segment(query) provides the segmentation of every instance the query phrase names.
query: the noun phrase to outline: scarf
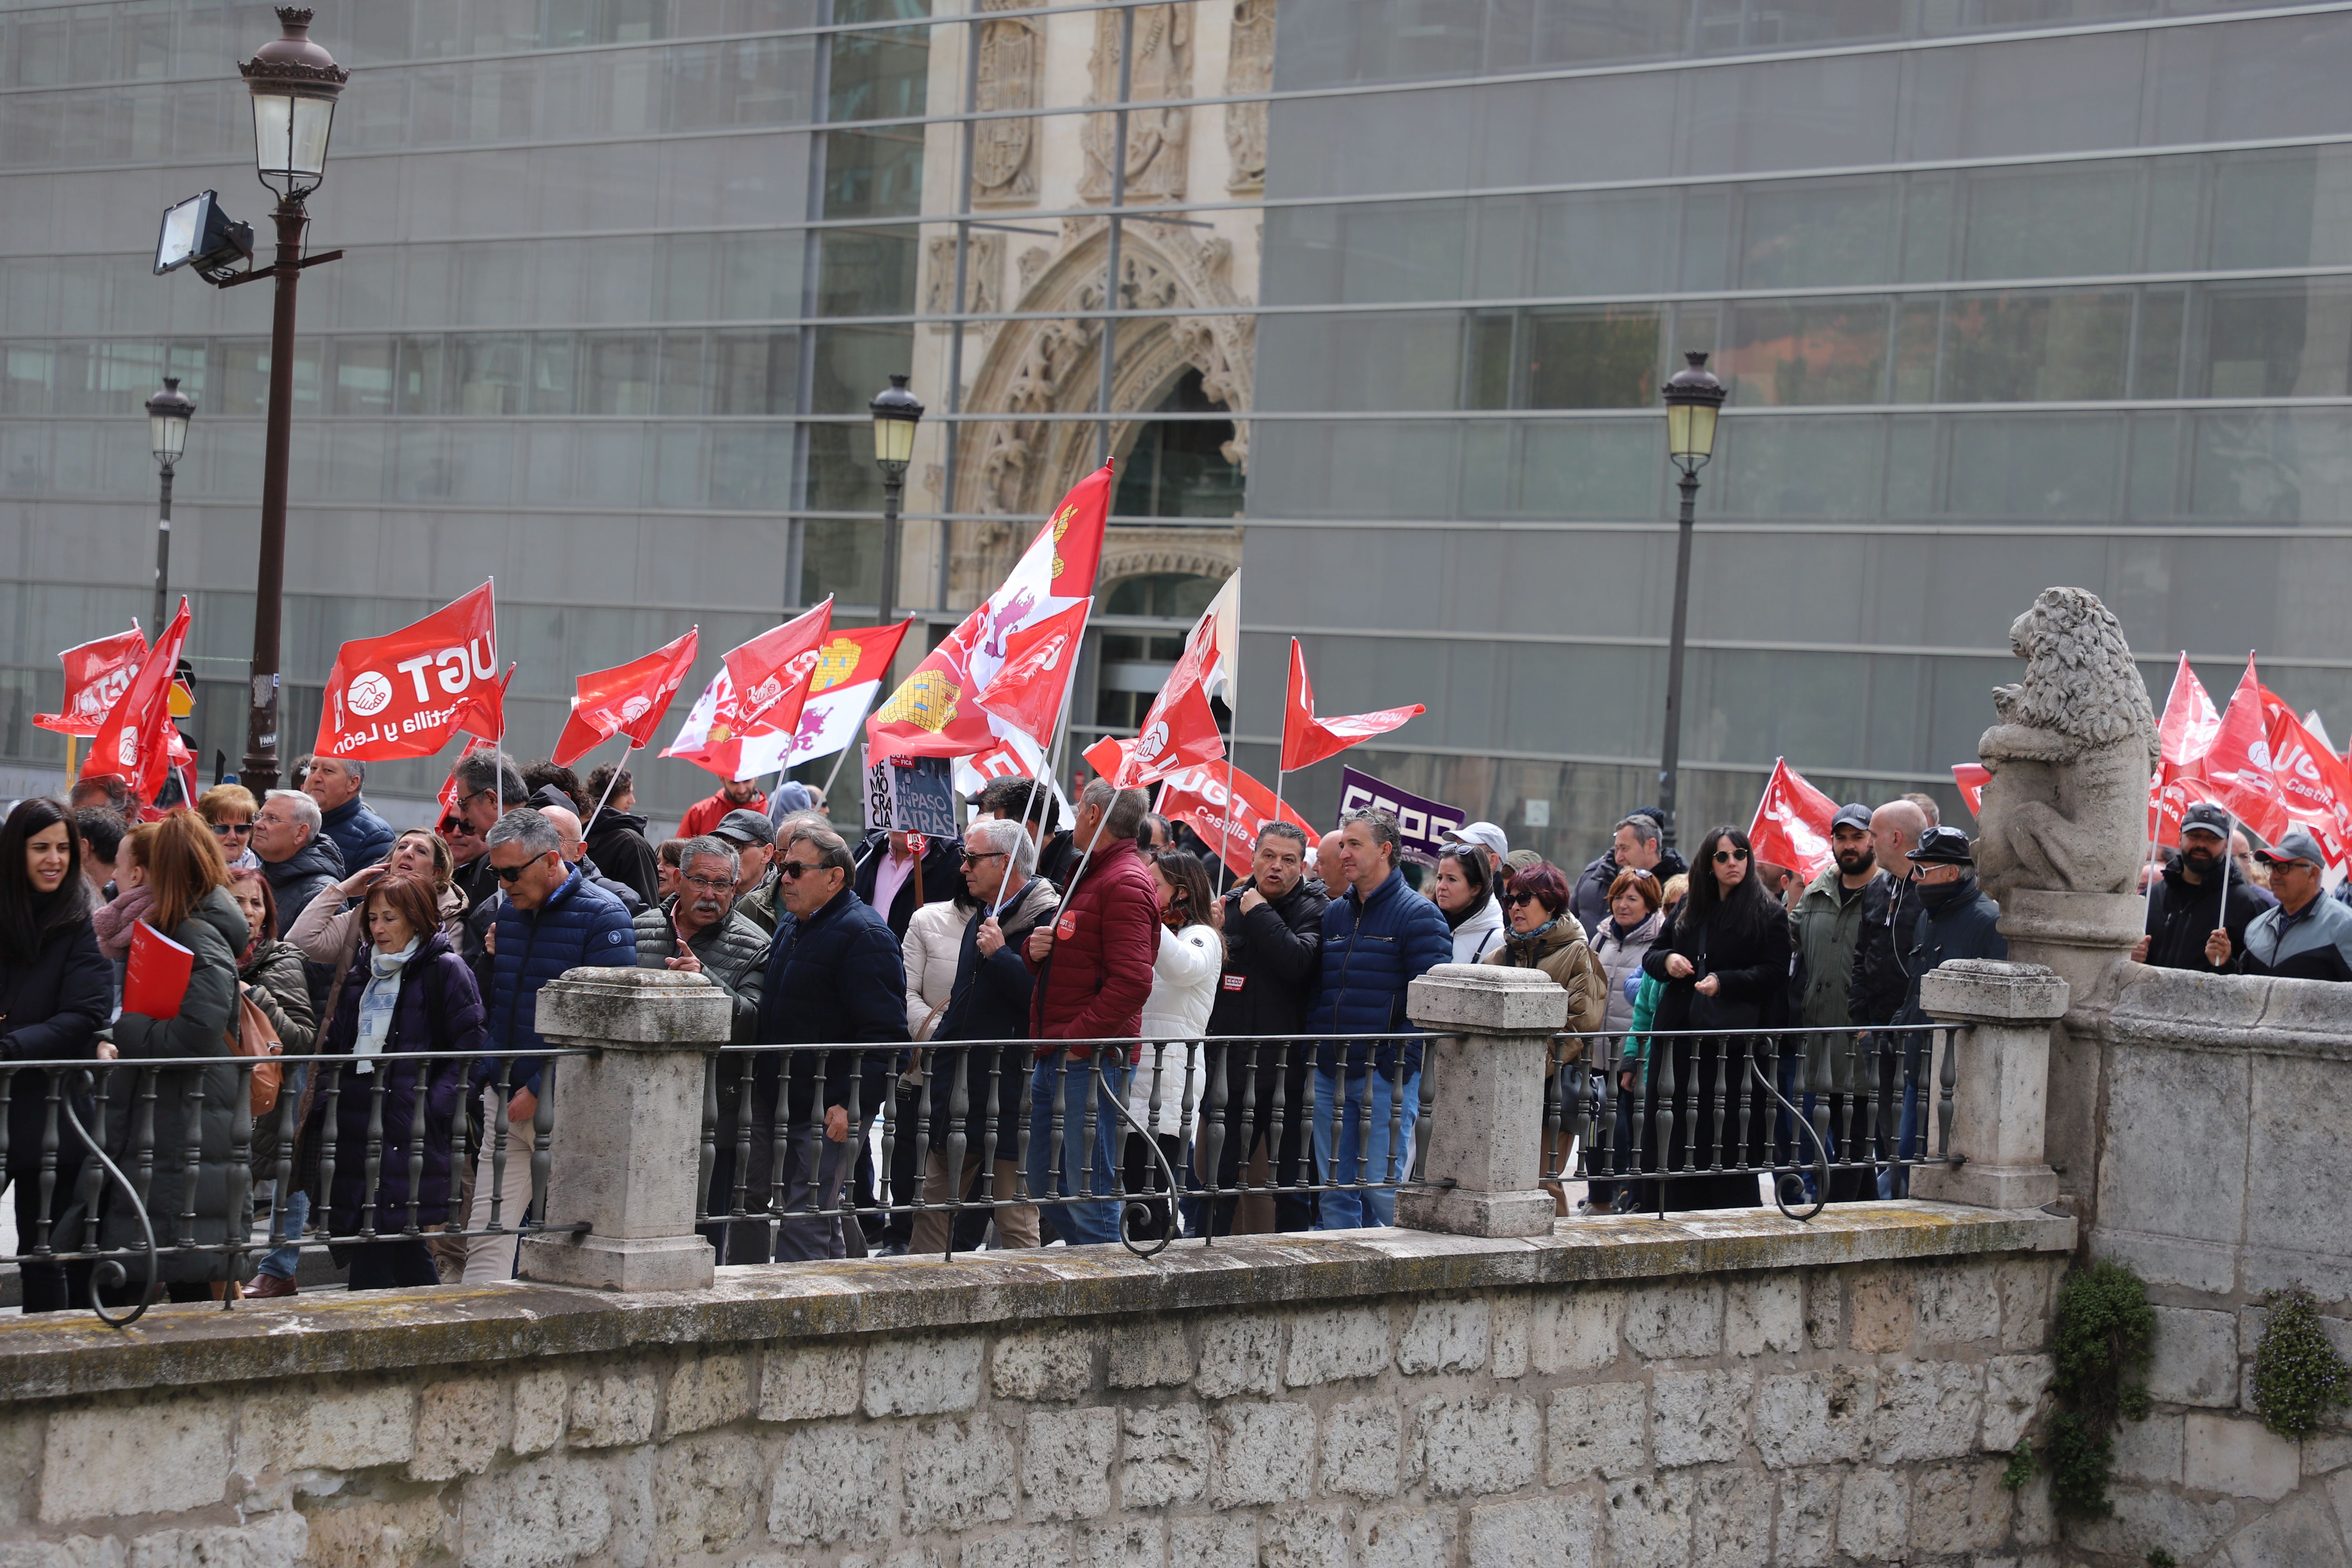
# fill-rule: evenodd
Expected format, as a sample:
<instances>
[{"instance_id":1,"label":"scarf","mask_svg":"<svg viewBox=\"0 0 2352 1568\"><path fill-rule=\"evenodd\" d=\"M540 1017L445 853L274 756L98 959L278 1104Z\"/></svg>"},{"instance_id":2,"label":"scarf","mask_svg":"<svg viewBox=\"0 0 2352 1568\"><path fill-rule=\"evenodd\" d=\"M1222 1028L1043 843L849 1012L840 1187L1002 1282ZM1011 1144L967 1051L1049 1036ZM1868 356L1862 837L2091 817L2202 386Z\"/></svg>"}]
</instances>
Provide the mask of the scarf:
<instances>
[{"instance_id":1,"label":"scarf","mask_svg":"<svg viewBox=\"0 0 2352 1568\"><path fill-rule=\"evenodd\" d=\"M156 897L151 885L143 884L124 891L112 901L95 910L90 920L102 952L109 958L120 962L127 959L134 922L153 910Z\"/></svg>"},{"instance_id":2,"label":"scarf","mask_svg":"<svg viewBox=\"0 0 2352 1568\"><path fill-rule=\"evenodd\" d=\"M1511 929L1507 923L1504 932L1507 942L1516 951L1534 952L1538 949L1549 933L1559 925L1563 914L1556 912L1551 919L1531 931L1523 933Z\"/></svg>"},{"instance_id":3,"label":"scarf","mask_svg":"<svg viewBox=\"0 0 2352 1568\"><path fill-rule=\"evenodd\" d=\"M355 1073L373 1073L373 1064L365 1058L381 1054L391 1029L406 963L420 951L424 939L414 935L408 944L397 952L372 952L369 961L370 977L360 997L356 1035L353 1048Z\"/></svg>"}]
</instances>

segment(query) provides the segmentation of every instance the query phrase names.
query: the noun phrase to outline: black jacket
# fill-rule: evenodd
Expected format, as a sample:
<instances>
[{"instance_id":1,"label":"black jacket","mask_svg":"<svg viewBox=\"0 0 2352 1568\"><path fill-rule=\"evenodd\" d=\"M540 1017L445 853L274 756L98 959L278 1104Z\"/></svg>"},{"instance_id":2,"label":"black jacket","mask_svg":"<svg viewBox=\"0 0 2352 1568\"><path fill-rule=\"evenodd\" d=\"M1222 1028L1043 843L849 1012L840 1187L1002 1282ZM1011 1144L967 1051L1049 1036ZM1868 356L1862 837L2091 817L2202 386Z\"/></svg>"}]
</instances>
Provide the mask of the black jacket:
<instances>
[{"instance_id":1,"label":"black jacket","mask_svg":"<svg viewBox=\"0 0 2352 1568\"><path fill-rule=\"evenodd\" d=\"M341 881L348 871L336 842L320 832L289 859L276 864L263 862L263 874L272 888L281 931L289 930L310 901L330 884Z\"/></svg>"},{"instance_id":2,"label":"black jacket","mask_svg":"<svg viewBox=\"0 0 2352 1568\"><path fill-rule=\"evenodd\" d=\"M1760 895L1737 905L1718 905L1703 926L1686 918L1692 906L1685 898L1643 957L1643 971L1663 985L1653 1025L1657 1030L1771 1027L1785 1023L1790 966L1790 933L1785 909L1776 899ZM1681 980L1668 976L1665 960L1676 952L1692 962L1694 973ZM1719 989L1712 997L1696 993L1696 984L1711 973L1720 978Z\"/></svg>"},{"instance_id":3,"label":"black jacket","mask_svg":"<svg viewBox=\"0 0 2352 1568\"><path fill-rule=\"evenodd\" d=\"M106 1026L114 1008L114 973L87 918L50 936L29 964L0 963L0 1056L11 1060L87 1059L93 1058L98 1032ZM6 1170L13 1176L30 1177L41 1167L47 1087L35 1073L19 1075L10 1097ZM58 1131L60 1159L78 1164L84 1146L61 1121ZM78 1094L74 1102L85 1127L91 1125L91 1100Z\"/></svg>"},{"instance_id":4,"label":"black jacket","mask_svg":"<svg viewBox=\"0 0 2352 1568\"><path fill-rule=\"evenodd\" d=\"M1283 899L1263 902L1244 915L1239 904L1250 883L1230 889L1223 901L1225 957L1208 1026L1212 1036L1288 1035L1302 1032L1321 984L1322 918L1329 899L1320 881L1304 877Z\"/></svg>"},{"instance_id":5,"label":"black jacket","mask_svg":"<svg viewBox=\"0 0 2352 1568\"><path fill-rule=\"evenodd\" d=\"M927 841L918 875L909 875L901 885L890 909L882 912L894 937L902 940L915 910L924 904L953 899L961 889L961 860L963 847L959 840L934 839ZM877 829L869 832L856 848L857 867L853 886L859 900L873 906L881 865L889 854L887 831Z\"/></svg>"},{"instance_id":6,"label":"black jacket","mask_svg":"<svg viewBox=\"0 0 2352 1568\"><path fill-rule=\"evenodd\" d=\"M597 816L593 827L584 835L588 854L607 878L628 886L637 894L642 907L658 904L658 865L656 852L644 835L648 820L641 815L616 812L608 808Z\"/></svg>"},{"instance_id":7,"label":"black jacket","mask_svg":"<svg viewBox=\"0 0 2352 1568\"><path fill-rule=\"evenodd\" d=\"M1909 992L1911 973L1906 955L1920 912L1916 885L1904 877L1890 875L1874 879L1864 887L1862 920L1848 990L1848 1018L1853 1025L1874 1027L1892 1023ZM1900 928L1906 939L1899 949L1894 934Z\"/></svg>"},{"instance_id":8,"label":"black jacket","mask_svg":"<svg viewBox=\"0 0 2352 1568\"><path fill-rule=\"evenodd\" d=\"M2178 860L2165 868L2159 883L2150 891L2146 928L2150 942L2147 964L2204 973L2234 973L2242 967L2248 925L2267 909L2256 890L2232 869L2228 879L2229 907L2226 923L2221 918L2221 879L2217 876L2199 885L2187 882L2182 863ZM2231 958L2218 967L2206 962L2204 945L2217 924L2229 931Z\"/></svg>"},{"instance_id":9,"label":"black jacket","mask_svg":"<svg viewBox=\"0 0 2352 1568\"><path fill-rule=\"evenodd\" d=\"M951 994L932 1037L929 1138L932 1146L944 1149L951 1131L955 1076L960 1066L964 1079L966 1148L976 1154L984 1133L992 1092L998 1110L997 1157L1020 1161L1025 1157L1016 1145L1020 1110L1026 1093L1030 1050L1025 1045L1010 1045L1000 1050L962 1051L940 1048L958 1040L1025 1040L1034 979L1020 952L1036 925L1054 917L1059 900L1055 889L1044 878L1033 878L996 917L1006 942L992 957L981 958L976 943L978 931L988 916L984 910L965 924Z\"/></svg>"},{"instance_id":10,"label":"black jacket","mask_svg":"<svg viewBox=\"0 0 2352 1568\"><path fill-rule=\"evenodd\" d=\"M1960 959L2005 959L2006 942L1998 930L1999 906L1979 889L1973 875L1948 886L1952 889L1945 899L1932 903L1924 896L1939 890L1912 885L1903 903L1905 924L1897 928L1900 937L1899 970L1906 976L1905 994L1889 1021L1897 1026L1924 1025L1931 1021L1920 1005L1920 982L1927 973L1947 961Z\"/></svg>"},{"instance_id":11,"label":"black jacket","mask_svg":"<svg viewBox=\"0 0 2352 1568\"><path fill-rule=\"evenodd\" d=\"M793 1053L787 1110L795 1127L821 1118L824 1108L849 1103L853 1076L861 1079L857 1107L862 1117L879 1110L882 1083L897 1048L908 1041L905 975L900 944L878 914L846 887L806 921L784 913L764 972L756 1037L761 1045L836 1043L852 1047L822 1053L823 1101L814 1099L819 1071L814 1053ZM761 1079L762 1097L774 1093L777 1057L761 1058Z\"/></svg>"},{"instance_id":12,"label":"black jacket","mask_svg":"<svg viewBox=\"0 0 2352 1568\"><path fill-rule=\"evenodd\" d=\"M1066 891L1069 881L1078 864L1080 856L1073 841L1073 830L1065 828L1046 837L1039 847L1037 873L1045 877L1057 888Z\"/></svg>"}]
</instances>

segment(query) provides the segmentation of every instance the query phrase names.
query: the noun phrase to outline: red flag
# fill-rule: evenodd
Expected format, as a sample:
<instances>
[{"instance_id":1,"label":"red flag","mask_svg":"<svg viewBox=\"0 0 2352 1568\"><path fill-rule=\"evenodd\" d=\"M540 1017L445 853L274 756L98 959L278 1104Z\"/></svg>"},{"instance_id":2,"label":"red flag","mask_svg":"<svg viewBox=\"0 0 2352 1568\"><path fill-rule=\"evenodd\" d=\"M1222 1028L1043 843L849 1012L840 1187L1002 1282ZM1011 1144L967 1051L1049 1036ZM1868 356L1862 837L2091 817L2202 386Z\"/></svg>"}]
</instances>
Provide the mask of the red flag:
<instances>
[{"instance_id":1,"label":"red flag","mask_svg":"<svg viewBox=\"0 0 2352 1568\"><path fill-rule=\"evenodd\" d=\"M1979 763L1952 764L1951 771L1957 786L1972 815L1980 815L1981 794L1991 776L1990 771Z\"/></svg>"},{"instance_id":2,"label":"red flag","mask_svg":"<svg viewBox=\"0 0 2352 1568\"><path fill-rule=\"evenodd\" d=\"M2266 841L2274 842L2290 823L2270 758L2263 694L2252 654L2247 668L2203 759L2198 794L2221 805Z\"/></svg>"},{"instance_id":3,"label":"red flag","mask_svg":"<svg viewBox=\"0 0 2352 1568\"><path fill-rule=\"evenodd\" d=\"M60 713L33 715L34 725L59 733L87 737L96 733L107 712L122 695L148 653L148 643L135 624L130 630L68 648L59 655L64 671L64 690Z\"/></svg>"},{"instance_id":4,"label":"red flag","mask_svg":"<svg viewBox=\"0 0 2352 1568\"><path fill-rule=\"evenodd\" d=\"M2149 830L2157 844L2179 843L2182 816L2189 805L2205 797L2201 786L2204 760L2221 726L2221 716L2182 652L2159 725L2160 762L2151 781Z\"/></svg>"},{"instance_id":5,"label":"red flag","mask_svg":"<svg viewBox=\"0 0 2352 1568\"><path fill-rule=\"evenodd\" d=\"M566 766L615 733L627 733L633 750L646 746L697 657L698 626L664 647L628 663L578 677L572 711L551 755L556 765Z\"/></svg>"},{"instance_id":6,"label":"red flag","mask_svg":"<svg viewBox=\"0 0 2352 1568\"><path fill-rule=\"evenodd\" d=\"M1129 767L1135 743L1134 740L1114 737L1106 737L1080 752L1083 760L1099 775L1110 781L1118 787L1120 775Z\"/></svg>"},{"instance_id":7,"label":"red flag","mask_svg":"<svg viewBox=\"0 0 2352 1568\"><path fill-rule=\"evenodd\" d=\"M1092 602L1089 596L1070 608L1028 625L1009 637L1005 659L985 688L975 693L972 700L980 708L1011 724L1042 746L1049 745L1077 658Z\"/></svg>"},{"instance_id":8,"label":"red flag","mask_svg":"<svg viewBox=\"0 0 2352 1568\"><path fill-rule=\"evenodd\" d=\"M327 679L321 719L313 750L319 756L378 760L427 756L441 751L459 729L488 736L501 732L504 682L498 672L493 584L487 584L416 623L379 637L345 642Z\"/></svg>"},{"instance_id":9,"label":"red flag","mask_svg":"<svg viewBox=\"0 0 2352 1568\"><path fill-rule=\"evenodd\" d=\"M1313 696L1298 640L1293 639L1280 766L1284 773L1303 768L1379 734L1391 731L1426 710L1422 704L1331 719L1318 719L1315 713Z\"/></svg>"},{"instance_id":10,"label":"red flag","mask_svg":"<svg viewBox=\"0 0 2352 1568\"><path fill-rule=\"evenodd\" d=\"M821 647L830 629L831 596L814 608L737 647L724 655L725 665L737 694L737 720L743 731L797 731L801 710L821 658Z\"/></svg>"},{"instance_id":11,"label":"red flag","mask_svg":"<svg viewBox=\"0 0 2352 1568\"><path fill-rule=\"evenodd\" d=\"M997 750L1010 726L971 700L991 681L1009 653L1009 637L1091 595L1102 550L1112 486L1112 470L1108 463L1069 490L999 588L920 662L911 676L880 705L866 723L871 758L889 755L968 756Z\"/></svg>"},{"instance_id":12,"label":"red flag","mask_svg":"<svg viewBox=\"0 0 2352 1568\"><path fill-rule=\"evenodd\" d=\"M172 748L179 740L170 710L173 679L192 615L184 595L174 617L96 731L79 777L86 779L112 773L123 777L140 801L153 803L170 769Z\"/></svg>"},{"instance_id":13,"label":"red flag","mask_svg":"<svg viewBox=\"0 0 2352 1568\"><path fill-rule=\"evenodd\" d=\"M464 747L437 795L440 810L435 825L457 810L461 799L457 773L458 767L466 758L481 752L493 751L496 746L495 739L471 738Z\"/></svg>"},{"instance_id":14,"label":"red flag","mask_svg":"<svg viewBox=\"0 0 2352 1568\"><path fill-rule=\"evenodd\" d=\"M2267 742L2284 813L2294 823L2309 826L2326 852L2328 870L2339 878L2352 864L2352 770L2282 703L2271 710Z\"/></svg>"},{"instance_id":15,"label":"red flag","mask_svg":"<svg viewBox=\"0 0 2352 1568\"><path fill-rule=\"evenodd\" d=\"M804 702L791 753L795 764L831 755L853 744L914 617L890 625L830 632Z\"/></svg>"},{"instance_id":16,"label":"red flag","mask_svg":"<svg viewBox=\"0 0 2352 1568\"><path fill-rule=\"evenodd\" d=\"M1221 766L1195 765L1168 777L1155 809L1173 821L1187 822L1210 847L1216 850L1238 878L1247 876L1260 830L1275 817L1276 801L1272 792L1247 773L1234 769L1230 796L1226 787L1227 770ZM1296 825L1305 832L1310 852L1320 838L1287 802L1281 805L1282 819Z\"/></svg>"},{"instance_id":17,"label":"red flag","mask_svg":"<svg viewBox=\"0 0 2352 1568\"><path fill-rule=\"evenodd\" d=\"M1832 821L1838 804L1813 787L1781 758L1777 760L1748 833L1755 860L1795 868L1808 881L1833 859L1831 837Z\"/></svg>"}]
</instances>

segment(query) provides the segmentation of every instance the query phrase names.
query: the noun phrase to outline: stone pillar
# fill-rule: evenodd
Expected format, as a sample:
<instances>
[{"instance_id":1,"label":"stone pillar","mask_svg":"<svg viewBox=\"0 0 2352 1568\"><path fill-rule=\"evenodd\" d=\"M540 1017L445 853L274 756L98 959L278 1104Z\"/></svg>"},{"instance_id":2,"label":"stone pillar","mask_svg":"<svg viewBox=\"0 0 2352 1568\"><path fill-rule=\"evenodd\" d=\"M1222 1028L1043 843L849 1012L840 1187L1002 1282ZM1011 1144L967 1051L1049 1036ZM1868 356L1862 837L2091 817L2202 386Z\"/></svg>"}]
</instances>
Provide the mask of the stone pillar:
<instances>
[{"instance_id":1,"label":"stone pillar","mask_svg":"<svg viewBox=\"0 0 2352 1568\"><path fill-rule=\"evenodd\" d=\"M1411 984L1408 1010L1413 1026L1452 1036L1428 1043L1423 1069L1433 1100L1418 1135L1426 1142L1425 1180L1452 1184L1441 1190L1412 1190L1399 1194L1397 1223L1417 1229L1484 1237L1548 1235L1556 1217L1552 1194L1539 1185L1543 1132L1544 1069L1550 1037L1567 1026L1568 993L1540 971L1495 965L1441 963Z\"/></svg>"},{"instance_id":2,"label":"stone pillar","mask_svg":"<svg viewBox=\"0 0 2352 1568\"><path fill-rule=\"evenodd\" d=\"M1912 1174L1911 1194L1919 1198L2004 1209L2037 1208L2057 1197L2059 1183L2045 1156L2045 1116L2052 1027L2068 1008L2070 984L2053 970L2038 964L1987 960L1953 960L1927 973L1921 980L1921 1007L1939 1024L1956 1026L1950 1046L1955 1064L1951 1151L1966 1159L1958 1167L1920 1165ZM1931 1140L1941 1087L1939 1073L1921 1087L1922 1138Z\"/></svg>"},{"instance_id":3,"label":"stone pillar","mask_svg":"<svg viewBox=\"0 0 2352 1568\"><path fill-rule=\"evenodd\" d=\"M2095 1214L2105 1064L2097 1029L2131 966L2126 955L2144 930L2147 901L2138 894L2093 893L2020 889L2002 896L1999 928L2007 940L2011 961L2047 967L2066 984L2073 1019L2052 1026L2044 1152L2073 1214L2087 1225Z\"/></svg>"},{"instance_id":4,"label":"stone pillar","mask_svg":"<svg viewBox=\"0 0 2352 1568\"><path fill-rule=\"evenodd\" d=\"M551 1226L586 1224L586 1234L526 1237L520 1249L520 1275L544 1282L633 1291L708 1288L714 1279L714 1251L694 1228L707 1050L729 1038L732 1009L724 993L697 973L582 967L547 983L536 998L538 1032L552 1045L593 1047L598 1054L558 1064L545 1222Z\"/></svg>"}]
</instances>

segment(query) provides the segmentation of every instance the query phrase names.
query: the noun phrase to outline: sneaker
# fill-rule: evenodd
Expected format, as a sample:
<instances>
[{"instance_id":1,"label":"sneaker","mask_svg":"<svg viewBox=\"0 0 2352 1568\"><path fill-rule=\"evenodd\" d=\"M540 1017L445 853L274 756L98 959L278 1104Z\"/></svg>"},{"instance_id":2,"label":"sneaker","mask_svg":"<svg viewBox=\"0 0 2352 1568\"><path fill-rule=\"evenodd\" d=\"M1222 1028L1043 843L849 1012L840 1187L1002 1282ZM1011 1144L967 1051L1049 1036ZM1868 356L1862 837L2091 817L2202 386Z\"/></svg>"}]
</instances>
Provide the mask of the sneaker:
<instances>
[{"instance_id":1,"label":"sneaker","mask_svg":"<svg viewBox=\"0 0 2352 1568\"><path fill-rule=\"evenodd\" d=\"M299 1289L293 1279L267 1273L259 1273L244 1287L244 1300L255 1300L290 1297L297 1295Z\"/></svg>"}]
</instances>

